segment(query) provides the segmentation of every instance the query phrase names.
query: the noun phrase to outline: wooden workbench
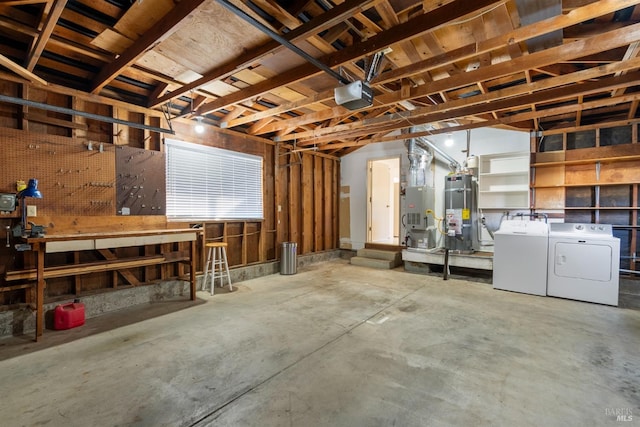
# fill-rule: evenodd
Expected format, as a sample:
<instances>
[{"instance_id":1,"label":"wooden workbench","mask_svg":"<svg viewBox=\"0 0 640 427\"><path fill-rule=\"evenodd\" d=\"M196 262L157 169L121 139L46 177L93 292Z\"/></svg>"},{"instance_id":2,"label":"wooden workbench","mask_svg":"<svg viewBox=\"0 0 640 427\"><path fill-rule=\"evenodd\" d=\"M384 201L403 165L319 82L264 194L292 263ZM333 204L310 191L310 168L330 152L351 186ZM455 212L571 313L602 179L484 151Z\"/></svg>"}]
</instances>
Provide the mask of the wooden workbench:
<instances>
[{"instance_id":1,"label":"wooden workbench","mask_svg":"<svg viewBox=\"0 0 640 427\"><path fill-rule=\"evenodd\" d=\"M48 235L44 237L38 237L26 238L35 256L36 269L17 272L15 279L27 279L36 280L35 304L36 312L36 323L35 340L38 341L44 331L44 294L47 278L52 277L87 274L99 271L109 271L162 263L181 262L189 265L190 281L190 300L196 300L196 245L198 230L190 229L164 229L129 232L112 232L90 233L63 235ZM88 250L113 249L113 248L172 243L177 242L190 242L188 258L167 259L163 256L143 257L132 259L117 259L45 269L45 257L47 253Z\"/></svg>"}]
</instances>

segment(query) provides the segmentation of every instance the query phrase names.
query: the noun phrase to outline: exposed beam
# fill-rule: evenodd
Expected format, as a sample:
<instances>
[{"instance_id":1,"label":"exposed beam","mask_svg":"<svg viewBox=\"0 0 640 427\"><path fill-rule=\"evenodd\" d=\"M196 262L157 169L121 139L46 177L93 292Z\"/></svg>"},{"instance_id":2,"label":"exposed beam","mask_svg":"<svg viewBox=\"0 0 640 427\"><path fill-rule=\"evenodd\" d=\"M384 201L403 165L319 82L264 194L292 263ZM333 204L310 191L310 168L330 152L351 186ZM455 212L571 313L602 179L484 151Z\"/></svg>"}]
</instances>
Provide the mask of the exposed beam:
<instances>
[{"instance_id":1,"label":"exposed beam","mask_svg":"<svg viewBox=\"0 0 640 427\"><path fill-rule=\"evenodd\" d=\"M4 66L18 75L34 83L37 83L43 85L47 85L46 81L25 68L12 61L8 58L1 54L0 55L0 65Z\"/></svg>"},{"instance_id":2,"label":"exposed beam","mask_svg":"<svg viewBox=\"0 0 640 427\"><path fill-rule=\"evenodd\" d=\"M419 36L458 18L499 2L494 0L476 0L472 2L465 0L456 0L430 12L416 17L391 29L378 34L363 42L354 44L339 51L325 56L319 60L330 67L335 67L364 57L404 40ZM204 105L198 110L198 114L206 114L264 94L275 88L288 85L310 77L320 73L315 66L308 64L303 64L284 73L273 79L267 80L243 90L220 98Z\"/></svg>"},{"instance_id":3,"label":"exposed beam","mask_svg":"<svg viewBox=\"0 0 640 427\"><path fill-rule=\"evenodd\" d=\"M27 56L25 68L32 72L50 38L57 23L66 5L67 0L55 0L48 14L44 25Z\"/></svg>"},{"instance_id":4,"label":"exposed beam","mask_svg":"<svg viewBox=\"0 0 640 427\"><path fill-rule=\"evenodd\" d=\"M638 0L602 0L594 4L591 4L580 9L576 9L565 15L548 19L475 44L471 44L433 57L415 64L389 71L382 74L373 80L372 84L382 84L409 77L435 69L447 64L467 59L479 54L486 53L510 43L517 43L570 25L574 25L633 4L640 3ZM283 122L275 123L263 129L263 133L267 133L296 124L312 123L319 120L326 119L329 113L324 112L320 113L313 113ZM340 114L343 110L342 108L334 109L334 114ZM468 85L475 84L480 80L473 81L472 79L467 81ZM297 108L304 106L304 99L298 102ZM315 119L316 114L323 114L323 118ZM551 65L558 58L554 58L554 61L546 62L545 65ZM602 49L593 49L592 52L596 53ZM451 89L446 87L440 90L446 91ZM522 61L522 57L518 58Z\"/></svg>"},{"instance_id":5,"label":"exposed beam","mask_svg":"<svg viewBox=\"0 0 640 427\"><path fill-rule=\"evenodd\" d=\"M443 111L432 108L430 114L422 114L418 117L414 116L410 117L400 114L391 115L398 117L394 122L384 120L387 116L383 118L364 121L367 125L355 127L348 125L342 125L345 129L341 132L320 137L314 135L319 129L309 132L295 134L301 146L325 142L338 138L344 138L346 133L351 137L367 135L382 131L388 132L406 127L440 121L450 120L514 108L527 108L531 105L555 102L574 98L581 95L589 95L629 85L640 78L640 71L630 74L570 85L566 84L544 90L538 90L533 93L493 100L492 102L486 102L459 104L461 108ZM278 140L288 140L291 136L276 138ZM538 106L536 110L545 110ZM429 107L424 107L424 110L429 110Z\"/></svg>"},{"instance_id":6,"label":"exposed beam","mask_svg":"<svg viewBox=\"0 0 640 427\"><path fill-rule=\"evenodd\" d=\"M145 53L170 36L180 28L188 23L186 18L194 12L196 8L202 4L205 0L181 0L177 5L138 39L124 52L112 62L108 64L101 70L93 81L91 91L93 93L98 93L120 73L127 67L131 65Z\"/></svg>"},{"instance_id":7,"label":"exposed beam","mask_svg":"<svg viewBox=\"0 0 640 427\"><path fill-rule=\"evenodd\" d=\"M190 91L217 80L223 79L236 72L254 63L267 55L271 54L282 47L278 42L271 40L263 45L251 50L240 58L209 71L200 78L177 89L151 102L149 106L152 108ZM379 0L349 0L289 32L281 36L292 43L316 34L346 19L355 12L367 10Z\"/></svg>"},{"instance_id":8,"label":"exposed beam","mask_svg":"<svg viewBox=\"0 0 640 427\"><path fill-rule=\"evenodd\" d=\"M512 61L500 63L441 80L435 81L426 86L412 89L409 98L417 98L429 95L444 90L449 90L474 84L478 82L516 73L553 63L560 58L573 58L603 49L611 49L631 43L636 40L640 39L640 24L636 24L629 27L602 34L591 38L577 41L514 59ZM376 100L383 105L389 105L400 101L400 95L391 93L380 97ZM323 128L317 130L318 134L312 136L318 136L343 130L340 125L333 128ZM303 117L276 123L288 123L289 127L294 123L298 124L306 122ZM349 126L367 126L366 120L358 124Z\"/></svg>"},{"instance_id":9,"label":"exposed beam","mask_svg":"<svg viewBox=\"0 0 640 427\"><path fill-rule=\"evenodd\" d=\"M46 3L51 0L0 0L0 6L15 6L28 5L33 4Z\"/></svg>"},{"instance_id":10,"label":"exposed beam","mask_svg":"<svg viewBox=\"0 0 640 427\"><path fill-rule=\"evenodd\" d=\"M437 129L410 133L406 134L364 139L358 141L319 145L318 149L323 150L336 149L349 147L364 146L373 143L391 142L409 138L426 137L433 135L472 129L504 125L521 122L529 120L552 117L568 113L574 113L581 110L586 110L603 106L634 102L640 99L640 94L626 95L616 98L607 98L601 101L588 102L581 105L571 105L530 112L518 114L497 119L464 124L443 129Z\"/></svg>"}]
</instances>

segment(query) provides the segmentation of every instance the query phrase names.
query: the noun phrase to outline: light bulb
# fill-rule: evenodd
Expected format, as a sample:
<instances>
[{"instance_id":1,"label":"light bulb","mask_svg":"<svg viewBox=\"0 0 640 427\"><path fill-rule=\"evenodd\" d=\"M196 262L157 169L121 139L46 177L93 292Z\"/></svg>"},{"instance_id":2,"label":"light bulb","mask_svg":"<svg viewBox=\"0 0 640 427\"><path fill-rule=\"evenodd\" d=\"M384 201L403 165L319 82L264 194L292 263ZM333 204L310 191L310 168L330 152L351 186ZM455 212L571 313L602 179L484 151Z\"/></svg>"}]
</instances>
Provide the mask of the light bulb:
<instances>
[{"instance_id":1,"label":"light bulb","mask_svg":"<svg viewBox=\"0 0 640 427\"><path fill-rule=\"evenodd\" d=\"M203 134L205 131L204 125L203 125L201 116L197 116L199 117L196 117L197 123L194 129L197 134Z\"/></svg>"},{"instance_id":2,"label":"light bulb","mask_svg":"<svg viewBox=\"0 0 640 427\"><path fill-rule=\"evenodd\" d=\"M448 133L447 138L445 141L445 145L448 146L452 146L454 142L451 134L449 134Z\"/></svg>"}]
</instances>

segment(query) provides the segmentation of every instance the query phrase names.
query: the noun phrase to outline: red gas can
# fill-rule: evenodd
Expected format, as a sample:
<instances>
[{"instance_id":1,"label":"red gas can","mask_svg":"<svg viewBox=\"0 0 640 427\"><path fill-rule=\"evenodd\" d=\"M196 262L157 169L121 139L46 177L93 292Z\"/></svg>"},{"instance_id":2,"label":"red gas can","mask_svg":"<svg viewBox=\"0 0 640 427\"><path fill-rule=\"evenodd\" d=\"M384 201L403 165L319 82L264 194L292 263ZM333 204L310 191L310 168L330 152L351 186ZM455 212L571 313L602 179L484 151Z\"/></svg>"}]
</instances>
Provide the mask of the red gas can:
<instances>
[{"instance_id":1,"label":"red gas can","mask_svg":"<svg viewBox=\"0 0 640 427\"><path fill-rule=\"evenodd\" d=\"M85 308L83 303L75 302L65 304L57 305L54 311L54 329L59 330L68 329L83 325L85 322Z\"/></svg>"}]
</instances>

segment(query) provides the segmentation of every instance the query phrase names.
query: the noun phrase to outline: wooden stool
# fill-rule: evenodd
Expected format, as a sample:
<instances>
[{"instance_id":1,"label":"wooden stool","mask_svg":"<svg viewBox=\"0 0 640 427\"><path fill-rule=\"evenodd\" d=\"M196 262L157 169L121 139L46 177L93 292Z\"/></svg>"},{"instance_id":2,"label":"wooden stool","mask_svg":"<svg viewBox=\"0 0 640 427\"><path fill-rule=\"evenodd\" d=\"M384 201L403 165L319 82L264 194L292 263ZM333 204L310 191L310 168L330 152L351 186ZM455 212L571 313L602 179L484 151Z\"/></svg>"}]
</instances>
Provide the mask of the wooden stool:
<instances>
[{"instance_id":1,"label":"wooden stool","mask_svg":"<svg viewBox=\"0 0 640 427\"><path fill-rule=\"evenodd\" d=\"M203 290L206 289L206 286L209 274L211 275L211 284L210 291L211 295L214 295L215 280L220 278L220 287L224 286L223 282L225 277L229 286L229 290L233 291L228 267L226 251L227 243L221 242L216 242L214 243L206 243L205 247L209 248L202 286Z\"/></svg>"}]
</instances>

